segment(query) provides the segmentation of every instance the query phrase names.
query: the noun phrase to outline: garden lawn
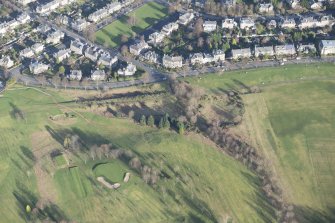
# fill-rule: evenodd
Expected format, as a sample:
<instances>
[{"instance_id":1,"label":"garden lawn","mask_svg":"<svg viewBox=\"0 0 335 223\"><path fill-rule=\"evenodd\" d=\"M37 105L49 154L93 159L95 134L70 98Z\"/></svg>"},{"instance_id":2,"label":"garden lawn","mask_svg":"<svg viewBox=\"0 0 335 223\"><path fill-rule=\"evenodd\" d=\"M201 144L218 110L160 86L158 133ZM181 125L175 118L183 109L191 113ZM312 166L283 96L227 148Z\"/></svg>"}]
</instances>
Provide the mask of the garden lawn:
<instances>
[{"instance_id":1,"label":"garden lawn","mask_svg":"<svg viewBox=\"0 0 335 223\"><path fill-rule=\"evenodd\" d=\"M137 9L128 14L123 16L102 29L96 32L96 41L100 44L110 47L118 47L121 43L121 36L124 35L131 37L136 34L140 33L157 22L161 19L167 16L167 8L164 6L155 2L149 2ZM133 26L128 24L127 20L131 16L135 16L136 20L136 24Z\"/></svg>"}]
</instances>

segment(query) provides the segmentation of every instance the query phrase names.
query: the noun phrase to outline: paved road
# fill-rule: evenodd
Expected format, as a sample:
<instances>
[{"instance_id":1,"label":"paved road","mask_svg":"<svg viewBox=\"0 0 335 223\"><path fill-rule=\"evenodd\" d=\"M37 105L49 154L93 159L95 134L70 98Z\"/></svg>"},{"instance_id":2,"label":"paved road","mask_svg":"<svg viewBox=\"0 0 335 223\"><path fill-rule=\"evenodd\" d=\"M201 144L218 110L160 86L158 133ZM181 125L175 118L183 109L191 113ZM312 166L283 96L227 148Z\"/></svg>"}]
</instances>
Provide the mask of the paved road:
<instances>
[{"instance_id":1,"label":"paved road","mask_svg":"<svg viewBox=\"0 0 335 223\"><path fill-rule=\"evenodd\" d=\"M261 61L257 62L247 63L243 62L233 63L226 62L224 67L207 67L199 70L185 69L185 71L174 73L177 77L196 76L211 73L222 72L236 70L252 69L266 67L276 67L281 66L281 62L277 61ZM127 87L135 85L140 85L144 84L144 80L137 80L117 82L90 82L86 85L82 84L74 84L70 85L60 84L54 84L50 82L44 83L43 86L46 86L58 88L66 88L88 90L107 89ZM285 62L284 61L285 65L294 64L304 64L319 63L328 62L335 63L335 57L328 57L326 58L303 58L300 60L289 60ZM146 83L152 83L161 82L167 79L167 73L160 72L146 65L145 70L152 70L152 75L149 76L145 82ZM18 74L14 75L19 83L30 86L41 86L42 83L34 77ZM136 60L131 60L135 65L139 62Z\"/></svg>"}]
</instances>

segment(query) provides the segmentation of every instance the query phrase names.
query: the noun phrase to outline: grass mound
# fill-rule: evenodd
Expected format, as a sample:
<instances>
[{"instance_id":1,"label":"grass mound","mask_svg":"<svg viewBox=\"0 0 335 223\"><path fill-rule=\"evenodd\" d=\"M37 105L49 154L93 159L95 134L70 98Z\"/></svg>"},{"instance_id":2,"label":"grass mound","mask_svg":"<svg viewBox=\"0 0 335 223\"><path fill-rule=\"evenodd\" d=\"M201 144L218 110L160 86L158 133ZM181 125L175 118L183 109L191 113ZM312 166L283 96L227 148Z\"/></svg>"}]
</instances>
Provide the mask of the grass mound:
<instances>
[{"instance_id":1,"label":"grass mound","mask_svg":"<svg viewBox=\"0 0 335 223\"><path fill-rule=\"evenodd\" d=\"M110 162L108 163L102 163L98 164L93 167L93 171L96 177L103 177L107 180L112 183L118 183L123 182L124 174L125 176L126 172L125 170L119 163L115 162Z\"/></svg>"}]
</instances>

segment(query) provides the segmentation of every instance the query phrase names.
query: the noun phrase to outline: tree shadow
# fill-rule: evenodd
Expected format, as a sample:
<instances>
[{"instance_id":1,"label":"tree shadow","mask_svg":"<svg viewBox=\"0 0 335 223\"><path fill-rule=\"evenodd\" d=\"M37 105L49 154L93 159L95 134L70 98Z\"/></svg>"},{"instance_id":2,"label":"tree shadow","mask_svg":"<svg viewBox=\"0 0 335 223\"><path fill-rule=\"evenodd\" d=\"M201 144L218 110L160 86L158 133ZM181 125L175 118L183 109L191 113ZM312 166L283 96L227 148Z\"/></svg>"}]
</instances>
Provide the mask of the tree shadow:
<instances>
[{"instance_id":1,"label":"tree shadow","mask_svg":"<svg viewBox=\"0 0 335 223\"><path fill-rule=\"evenodd\" d=\"M20 109L14 104L10 102L9 104L11 108L10 115L12 119L13 119L20 120L18 119L24 120L25 118L23 111Z\"/></svg>"}]
</instances>

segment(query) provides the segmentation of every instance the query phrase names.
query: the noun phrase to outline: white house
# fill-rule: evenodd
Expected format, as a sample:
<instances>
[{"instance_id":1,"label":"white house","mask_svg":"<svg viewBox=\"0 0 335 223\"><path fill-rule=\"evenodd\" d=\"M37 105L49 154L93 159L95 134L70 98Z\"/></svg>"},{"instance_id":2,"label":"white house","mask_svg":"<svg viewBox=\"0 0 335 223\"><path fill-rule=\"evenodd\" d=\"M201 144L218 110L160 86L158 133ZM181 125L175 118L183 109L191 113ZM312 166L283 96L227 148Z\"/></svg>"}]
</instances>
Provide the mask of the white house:
<instances>
[{"instance_id":1,"label":"white house","mask_svg":"<svg viewBox=\"0 0 335 223\"><path fill-rule=\"evenodd\" d=\"M268 29L275 29L277 27L277 23L276 20L272 19L269 21L268 21L266 25Z\"/></svg>"},{"instance_id":2,"label":"white house","mask_svg":"<svg viewBox=\"0 0 335 223\"><path fill-rule=\"evenodd\" d=\"M178 23L182 25L186 25L190 23L194 18L194 14L190 12L189 12L187 13L186 13L180 16L179 17Z\"/></svg>"},{"instance_id":3,"label":"white house","mask_svg":"<svg viewBox=\"0 0 335 223\"><path fill-rule=\"evenodd\" d=\"M282 19L280 23L280 27L284 29L292 29L296 28L296 23L294 19L292 18L286 18Z\"/></svg>"},{"instance_id":4,"label":"white house","mask_svg":"<svg viewBox=\"0 0 335 223\"><path fill-rule=\"evenodd\" d=\"M20 57L23 57L30 58L34 56L34 53L32 49L30 48L27 48L23 49L20 53Z\"/></svg>"},{"instance_id":5,"label":"white house","mask_svg":"<svg viewBox=\"0 0 335 223\"><path fill-rule=\"evenodd\" d=\"M334 17L331 15L325 15L320 17L317 23L318 28L319 27L323 27L328 26L332 27L335 23Z\"/></svg>"},{"instance_id":6,"label":"white house","mask_svg":"<svg viewBox=\"0 0 335 223\"><path fill-rule=\"evenodd\" d=\"M272 13L274 8L272 4L270 3L263 3L262 5L262 2L259 6L259 12L262 13Z\"/></svg>"},{"instance_id":7,"label":"white house","mask_svg":"<svg viewBox=\"0 0 335 223\"><path fill-rule=\"evenodd\" d=\"M314 53L316 52L316 48L314 44L299 44L297 47L297 51L302 54Z\"/></svg>"},{"instance_id":8,"label":"white house","mask_svg":"<svg viewBox=\"0 0 335 223\"><path fill-rule=\"evenodd\" d=\"M154 51L149 51L145 53L143 57L144 59L152 63L157 63L158 61L158 57L159 57L157 53Z\"/></svg>"},{"instance_id":9,"label":"white house","mask_svg":"<svg viewBox=\"0 0 335 223\"><path fill-rule=\"evenodd\" d=\"M81 80L82 76L82 71L80 70L72 70L71 69L70 74L67 75L67 78L71 80Z\"/></svg>"},{"instance_id":10,"label":"white house","mask_svg":"<svg viewBox=\"0 0 335 223\"><path fill-rule=\"evenodd\" d=\"M222 28L225 29L232 29L237 26L237 24L234 19L230 19L228 18L222 21Z\"/></svg>"},{"instance_id":11,"label":"white house","mask_svg":"<svg viewBox=\"0 0 335 223\"><path fill-rule=\"evenodd\" d=\"M183 60L181 56L174 56L164 55L163 58L163 66L167 68L181 68L183 64L182 65Z\"/></svg>"},{"instance_id":12,"label":"white house","mask_svg":"<svg viewBox=\"0 0 335 223\"><path fill-rule=\"evenodd\" d=\"M76 41L71 41L70 48L70 50L76 54L81 55L83 54L84 46L84 44L78 40L74 40Z\"/></svg>"},{"instance_id":13,"label":"white house","mask_svg":"<svg viewBox=\"0 0 335 223\"><path fill-rule=\"evenodd\" d=\"M192 65L199 64L203 64L204 62L204 57L202 53L195 53L190 56L190 61Z\"/></svg>"},{"instance_id":14,"label":"white house","mask_svg":"<svg viewBox=\"0 0 335 223\"><path fill-rule=\"evenodd\" d=\"M86 19L80 18L76 20L71 23L71 28L75 30L80 32L81 31L82 31L87 28L90 24L90 23L85 20Z\"/></svg>"},{"instance_id":15,"label":"white house","mask_svg":"<svg viewBox=\"0 0 335 223\"><path fill-rule=\"evenodd\" d=\"M235 59L243 58L247 58L251 57L252 53L251 55L251 52L250 48L245 48L241 49L233 49L232 52L232 58Z\"/></svg>"},{"instance_id":16,"label":"white house","mask_svg":"<svg viewBox=\"0 0 335 223\"><path fill-rule=\"evenodd\" d=\"M313 28L317 27L318 23L318 20L312 16L308 16L310 17L305 17L301 19L298 25L298 26L300 29Z\"/></svg>"},{"instance_id":17,"label":"white house","mask_svg":"<svg viewBox=\"0 0 335 223\"><path fill-rule=\"evenodd\" d=\"M49 66L45 64L41 63L40 63L36 61L36 62L30 64L29 66L30 72L36 75L44 72L48 70L49 68Z\"/></svg>"},{"instance_id":18,"label":"white house","mask_svg":"<svg viewBox=\"0 0 335 223\"><path fill-rule=\"evenodd\" d=\"M61 62L65 59L69 57L70 57L70 55L71 51L68 49L62 49L64 50L60 50L53 55L56 60L60 62Z\"/></svg>"},{"instance_id":19,"label":"white house","mask_svg":"<svg viewBox=\"0 0 335 223\"><path fill-rule=\"evenodd\" d=\"M213 52L213 56L215 61L224 61L225 59L225 52L222 50L214 50Z\"/></svg>"},{"instance_id":20,"label":"white house","mask_svg":"<svg viewBox=\"0 0 335 223\"><path fill-rule=\"evenodd\" d=\"M139 43L131 45L129 48L129 52L136 56L140 54L141 52L142 51L146 49L148 49L151 47L144 41L140 41Z\"/></svg>"},{"instance_id":21,"label":"white house","mask_svg":"<svg viewBox=\"0 0 335 223\"><path fill-rule=\"evenodd\" d=\"M24 12L25 13L23 13L16 18L17 21L22 24L25 24L31 21L31 19L30 15Z\"/></svg>"},{"instance_id":22,"label":"white house","mask_svg":"<svg viewBox=\"0 0 335 223\"><path fill-rule=\"evenodd\" d=\"M275 52L274 54L274 50L273 46L269 46L261 47L255 46L255 57L266 56L274 56Z\"/></svg>"},{"instance_id":23,"label":"white house","mask_svg":"<svg viewBox=\"0 0 335 223\"><path fill-rule=\"evenodd\" d=\"M65 35L64 33L58 30L48 35L46 39L46 43L56 44L60 43L61 39L63 39Z\"/></svg>"},{"instance_id":24,"label":"white house","mask_svg":"<svg viewBox=\"0 0 335 223\"><path fill-rule=\"evenodd\" d=\"M36 54L37 54L41 53L44 49L44 45L41 43L35 43L35 44L31 46L31 50Z\"/></svg>"},{"instance_id":25,"label":"white house","mask_svg":"<svg viewBox=\"0 0 335 223\"><path fill-rule=\"evenodd\" d=\"M163 33L157 32L155 32L149 35L149 42L153 44L158 44L162 42L164 40L165 36Z\"/></svg>"},{"instance_id":26,"label":"white house","mask_svg":"<svg viewBox=\"0 0 335 223\"><path fill-rule=\"evenodd\" d=\"M86 49L84 54L85 56L86 57L95 62L98 60L99 55L96 48L94 47L90 47Z\"/></svg>"},{"instance_id":27,"label":"white house","mask_svg":"<svg viewBox=\"0 0 335 223\"><path fill-rule=\"evenodd\" d=\"M275 54L278 56L279 55L295 55L296 53L296 52L295 48L293 44L286 44L284 45L278 45L274 47Z\"/></svg>"},{"instance_id":28,"label":"white house","mask_svg":"<svg viewBox=\"0 0 335 223\"><path fill-rule=\"evenodd\" d=\"M253 19L249 18L241 18L240 23L240 28L243 29L255 29L255 23Z\"/></svg>"},{"instance_id":29,"label":"white house","mask_svg":"<svg viewBox=\"0 0 335 223\"><path fill-rule=\"evenodd\" d=\"M38 0L18 0L18 3L25 6L29 4L30 3L37 1Z\"/></svg>"},{"instance_id":30,"label":"white house","mask_svg":"<svg viewBox=\"0 0 335 223\"><path fill-rule=\"evenodd\" d=\"M91 79L95 81L102 81L106 79L106 75L105 71L101 70L94 70L96 71L92 71L91 75Z\"/></svg>"},{"instance_id":31,"label":"white house","mask_svg":"<svg viewBox=\"0 0 335 223\"><path fill-rule=\"evenodd\" d=\"M216 30L217 28L217 22L215 21L205 21L203 24L204 33L205 32L212 32Z\"/></svg>"},{"instance_id":32,"label":"white house","mask_svg":"<svg viewBox=\"0 0 335 223\"><path fill-rule=\"evenodd\" d=\"M120 69L118 71L118 75L123 76L131 76L135 74L137 70L136 66L131 63L129 63L126 68Z\"/></svg>"},{"instance_id":33,"label":"white house","mask_svg":"<svg viewBox=\"0 0 335 223\"><path fill-rule=\"evenodd\" d=\"M112 67L118 60L119 59L115 56L113 57L108 53L102 53L99 58L98 63L99 64L109 67Z\"/></svg>"},{"instance_id":34,"label":"white house","mask_svg":"<svg viewBox=\"0 0 335 223\"><path fill-rule=\"evenodd\" d=\"M171 23L170 23L166 25L164 25L162 29L162 33L166 35L170 35L173 31L178 30L179 26L178 23L173 22Z\"/></svg>"},{"instance_id":35,"label":"white house","mask_svg":"<svg viewBox=\"0 0 335 223\"><path fill-rule=\"evenodd\" d=\"M321 56L322 55L326 55L335 54L335 40L321 40L319 44L319 48Z\"/></svg>"},{"instance_id":36,"label":"white house","mask_svg":"<svg viewBox=\"0 0 335 223\"><path fill-rule=\"evenodd\" d=\"M8 69L14 66L14 61L8 56L3 56L0 60L0 66L4 67L4 68Z\"/></svg>"}]
</instances>

